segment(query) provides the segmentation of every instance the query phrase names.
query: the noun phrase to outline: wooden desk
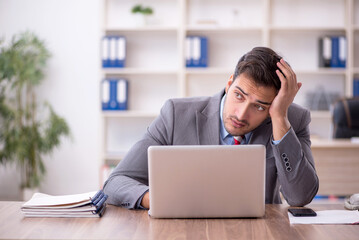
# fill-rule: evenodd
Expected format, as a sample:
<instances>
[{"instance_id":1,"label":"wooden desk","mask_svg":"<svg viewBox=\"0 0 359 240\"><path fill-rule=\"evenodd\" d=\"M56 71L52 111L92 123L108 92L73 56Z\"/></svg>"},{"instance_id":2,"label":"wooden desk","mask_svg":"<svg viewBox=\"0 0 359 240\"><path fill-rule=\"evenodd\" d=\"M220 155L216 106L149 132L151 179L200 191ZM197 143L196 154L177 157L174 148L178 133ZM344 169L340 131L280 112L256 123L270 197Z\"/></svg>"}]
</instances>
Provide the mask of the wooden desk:
<instances>
[{"instance_id":1,"label":"wooden desk","mask_svg":"<svg viewBox=\"0 0 359 240\"><path fill-rule=\"evenodd\" d=\"M108 206L106 213L101 219L95 218L24 218L20 210L22 202L0 202L0 239L18 239L22 238L29 239L122 239L245 239L354 239L358 239L359 233L359 225L290 225L287 214L287 205L266 205L266 213L264 218L253 219L153 219L147 215L147 211L141 211L128 210L118 207L112 206ZM343 209L342 205L329 204L317 205L314 204L310 206L315 210L336 209Z\"/></svg>"},{"instance_id":2,"label":"wooden desk","mask_svg":"<svg viewBox=\"0 0 359 240\"><path fill-rule=\"evenodd\" d=\"M319 189L318 194L321 195L342 195L340 196L350 195L354 193L359 193L359 143L351 143L350 140L341 140L337 139L333 140L312 139L312 151L319 180Z\"/></svg>"}]
</instances>

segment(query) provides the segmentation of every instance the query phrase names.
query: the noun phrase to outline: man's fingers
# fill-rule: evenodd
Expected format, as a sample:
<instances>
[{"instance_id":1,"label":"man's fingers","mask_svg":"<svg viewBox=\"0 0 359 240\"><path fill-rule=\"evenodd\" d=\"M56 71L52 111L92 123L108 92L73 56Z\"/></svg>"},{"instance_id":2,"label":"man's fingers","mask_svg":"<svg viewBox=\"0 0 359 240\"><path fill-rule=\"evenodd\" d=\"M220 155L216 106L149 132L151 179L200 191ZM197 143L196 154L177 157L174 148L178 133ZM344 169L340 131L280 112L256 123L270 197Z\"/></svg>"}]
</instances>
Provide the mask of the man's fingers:
<instances>
[{"instance_id":1,"label":"man's fingers","mask_svg":"<svg viewBox=\"0 0 359 240\"><path fill-rule=\"evenodd\" d=\"M281 70L284 75L284 76L287 81L288 86L291 90L291 88L296 88L297 86L297 82L296 75L292 69L284 60L285 59L281 59L277 64L278 68Z\"/></svg>"},{"instance_id":2,"label":"man's fingers","mask_svg":"<svg viewBox=\"0 0 359 240\"><path fill-rule=\"evenodd\" d=\"M286 89L288 84L288 82L282 72L278 70L276 70L276 74L277 74L281 82L281 89Z\"/></svg>"}]
</instances>

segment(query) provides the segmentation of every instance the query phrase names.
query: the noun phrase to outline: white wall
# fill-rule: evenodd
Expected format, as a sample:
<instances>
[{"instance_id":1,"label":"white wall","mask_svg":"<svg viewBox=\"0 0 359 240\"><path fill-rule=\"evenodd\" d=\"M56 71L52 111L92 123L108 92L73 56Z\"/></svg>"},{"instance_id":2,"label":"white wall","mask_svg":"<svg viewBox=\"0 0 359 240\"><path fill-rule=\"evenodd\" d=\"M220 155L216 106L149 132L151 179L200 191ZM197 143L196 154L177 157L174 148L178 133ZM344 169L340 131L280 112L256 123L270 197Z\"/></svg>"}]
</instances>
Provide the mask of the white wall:
<instances>
[{"instance_id":1,"label":"white wall","mask_svg":"<svg viewBox=\"0 0 359 240\"><path fill-rule=\"evenodd\" d=\"M56 112L67 120L72 132L72 139L63 139L61 146L50 156L46 156L47 176L40 189L43 193L54 194L66 194L79 193L99 189L99 173L101 144L100 137L100 112L99 103L100 59L99 48L101 33L101 16L102 0L0 0L0 37L10 40L13 34L27 30L34 31L40 38L45 40L48 48L52 52L52 57L48 63L47 73L43 84L38 90L40 99L48 101L54 108ZM0 200L9 199L19 199L20 193L18 189L19 177L13 166L0 166Z\"/></svg>"}]
</instances>

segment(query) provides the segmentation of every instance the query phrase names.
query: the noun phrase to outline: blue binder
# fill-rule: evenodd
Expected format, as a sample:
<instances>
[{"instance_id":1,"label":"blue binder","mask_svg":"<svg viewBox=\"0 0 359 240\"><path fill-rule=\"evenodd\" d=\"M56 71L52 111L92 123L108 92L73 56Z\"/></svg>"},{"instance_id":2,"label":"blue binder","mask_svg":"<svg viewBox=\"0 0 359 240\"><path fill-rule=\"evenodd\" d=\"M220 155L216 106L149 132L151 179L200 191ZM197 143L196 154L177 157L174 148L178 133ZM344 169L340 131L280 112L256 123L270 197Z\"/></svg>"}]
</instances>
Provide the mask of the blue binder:
<instances>
[{"instance_id":1,"label":"blue binder","mask_svg":"<svg viewBox=\"0 0 359 240\"><path fill-rule=\"evenodd\" d=\"M347 50L347 44L346 37L342 36L340 36L339 39L339 50L338 59L339 59L338 63L339 67L344 68L346 67Z\"/></svg>"},{"instance_id":2,"label":"blue binder","mask_svg":"<svg viewBox=\"0 0 359 240\"><path fill-rule=\"evenodd\" d=\"M116 54L115 67L119 67L121 68L125 67L126 51L126 41L125 37L119 36L117 37L116 38L117 43L116 46Z\"/></svg>"},{"instance_id":3,"label":"blue binder","mask_svg":"<svg viewBox=\"0 0 359 240\"><path fill-rule=\"evenodd\" d=\"M335 36L333 36L332 38L331 36L332 44L332 50L331 67L334 68L338 68L339 66L339 37Z\"/></svg>"},{"instance_id":4,"label":"blue binder","mask_svg":"<svg viewBox=\"0 0 359 240\"><path fill-rule=\"evenodd\" d=\"M125 79L119 79L117 83L117 99L119 106L119 110L128 110L128 81Z\"/></svg>"},{"instance_id":5,"label":"blue binder","mask_svg":"<svg viewBox=\"0 0 359 240\"><path fill-rule=\"evenodd\" d=\"M128 81L125 79L104 79L101 84L102 90L101 96L102 100L102 110L127 110L128 108Z\"/></svg>"},{"instance_id":6,"label":"blue binder","mask_svg":"<svg viewBox=\"0 0 359 240\"><path fill-rule=\"evenodd\" d=\"M110 40L108 36L104 36L102 39L102 66L105 68L110 67L110 57L109 59L110 51Z\"/></svg>"},{"instance_id":7,"label":"blue binder","mask_svg":"<svg viewBox=\"0 0 359 240\"><path fill-rule=\"evenodd\" d=\"M192 38L190 37L186 37L185 46L186 50L185 48L186 54L185 53L186 62L186 67L192 67L193 63L192 56Z\"/></svg>"},{"instance_id":8,"label":"blue binder","mask_svg":"<svg viewBox=\"0 0 359 240\"><path fill-rule=\"evenodd\" d=\"M353 96L359 96L359 79L354 79L353 82Z\"/></svg>"}]
</instances>

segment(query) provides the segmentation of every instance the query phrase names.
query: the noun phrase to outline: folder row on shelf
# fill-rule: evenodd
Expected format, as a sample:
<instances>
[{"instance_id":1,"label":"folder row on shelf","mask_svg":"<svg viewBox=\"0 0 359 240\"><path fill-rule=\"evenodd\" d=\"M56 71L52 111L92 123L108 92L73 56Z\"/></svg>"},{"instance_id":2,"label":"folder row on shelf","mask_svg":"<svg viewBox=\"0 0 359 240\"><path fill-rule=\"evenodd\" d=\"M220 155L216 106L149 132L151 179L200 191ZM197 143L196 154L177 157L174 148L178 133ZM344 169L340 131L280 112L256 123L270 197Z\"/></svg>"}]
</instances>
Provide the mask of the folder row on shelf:
<instances>
[{"instance_id":1,"label":"folder row on shelf","mask_svg":"<svg viewBox=\"0 0 359 240\"><path fill-rule=\"evenodd\" d=\"M125 67L126 53L126 38L122 36L104 36L102 40L102 66L105 68L121 68Z\"/></svg>"}]
</instances>

